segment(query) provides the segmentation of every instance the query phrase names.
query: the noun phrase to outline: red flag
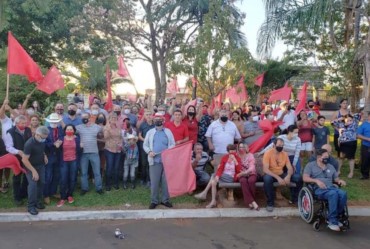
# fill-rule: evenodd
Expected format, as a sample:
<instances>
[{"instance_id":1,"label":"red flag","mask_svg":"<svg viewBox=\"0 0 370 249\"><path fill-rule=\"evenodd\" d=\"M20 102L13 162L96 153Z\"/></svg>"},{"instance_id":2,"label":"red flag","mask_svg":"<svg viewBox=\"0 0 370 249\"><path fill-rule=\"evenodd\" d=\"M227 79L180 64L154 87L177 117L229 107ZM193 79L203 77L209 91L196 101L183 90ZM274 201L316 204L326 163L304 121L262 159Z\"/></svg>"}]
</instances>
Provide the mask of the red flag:
<instances>
[{"instance_id":1,"label":"red flag","mask_svg":"<svg viewBox=\"0 0 370 249\"><path fill-rule=\"evenodd\" d=\"M39 90L44 92L50 95L52 93L60 89L63 89L64 87L64 81L60 72L57 68L53 65L49 70L41 82L36 86Z\"/></svg>"},{"instance_id":2,"label":"red flag","mask_svg":"<svg viewBox=\"0 0 370 249\"><path fill-rule=\"evenodd\" d=\"M19 43L13 36L10 31L8 34L8 54L7 69L7 73L10 74L22 75L26 76L30 82L40 82L43 78L42 72L39 67L27 53L24 49Z\"/></svg>"},{"instance_id":3,"label":"red flag","mask_svg":"<svg viewBox=\"0 0 370 249\"><path fill-rule=\"evenodd\" d=\"M268 101L271 102L280 100L284 100L289 101L289 100L291 96L292 89L286 83L285 86L279 89L272 91L270 97Z\"/></svg>"},{"instance_id":4,"label":"red flag","mask_svg":"<svg viewBox=\"0 0 370 249\"><path fill-rule=\"evenodd\" d=\"M191 165L192 142L190 141L166 150L162 152L162 160L166 178L170 197L178 196L192 192L196 187L196 177Z\"/></svg>"},{"instance_id":5,"label":"red flag","mask_svg":"<svg viewBox=\"0 0 370 249\"><path fill-rule=\"evenodd\" d=\"M174 77L171 82L167 84L167 91L172 94L173 97L177 95L175 94L179 92L179 90L177 81L177 77Z\"/></svg>"},{"instance_id":6,"label":"red flag","mask_svg":"<svg viewBox=\"0 0 370 249\"><path fill-rule=\"evenodd\" d=\"M112 96L110 77L111 77L110 72L109 65L107 65L106 68L106 74L107 90L107 98L106 105L105 103L104 109L108 111L111 111L113 107Z\"/></svg>"},{"instance_id":7,"label":"red flag","mask_svg":"<svg viewBox=\"0 0 370 249\"><path fill-rule=\"evenodd\" d=\"M13 155L10 153L0 157L0 169L9 168L13 170L14 175L17 175L21 173L21 172L26 173L25 169L22 168L17 158Z\"/></svg>"},{"instance_id":8,"label":"red flag","mask_svg":"<svg viewBox=\"0 0 370 249\"><path fill-rule=\"evenodd\" d=\"M255 85L259 86L260 87L262 86L264 78L265 73L263 73L259 75L255 78Z\"/></svg>"},{"instance_id":9,"label":"red flag","mask_svg":"<svg viewBox=\"0 0 370 249\"><path fill-rule=\"evenodd\" d=\"M124 61L123 56L119 56L118 63L118 72L117 72L121 77L125 77L129 76L128 70Z\"/></svg>"},{"instance_id":10,"label":"red flag","mask_svg":"<svg viewBox=\"0 0 370 249\"><path fill-rule=\"evenodd\" d=\"M258 126L264 131L264 135L263 135L257 140L250 145L249 146L249 152L251 153L255 153L259 151L263 148L265 147L268 142L272 137L274 135L274 131L277 127L279 125L283 123L284 122L278 121L271 121L267 119L261 121L259 121Z\"/></svg>"},{"instance_id":11,"label":"red flag","mask_svg":"<svg viewBox=\"0 0 370 249\"><path fill-rule=\"evenodd\" d=\"M296 108L295 113L297 114L303 110L304 110L306 105L307 99L307 89L308 85L306 81L305 81L303 86L299 94L298 95L297 99L299 100L298 106Z\"/></svg>"},{"instance_id":12,"label":"red flag","mask_svg":"<svg viewBox=\"0 0 370 249\"><path fill-rule=\"evenodd\" d=\"M196 77L194 77L196 76L192 77L192 87L194 87L192 88L197 87L198 83L199 83Z\"/></svg>"}]
</instances>

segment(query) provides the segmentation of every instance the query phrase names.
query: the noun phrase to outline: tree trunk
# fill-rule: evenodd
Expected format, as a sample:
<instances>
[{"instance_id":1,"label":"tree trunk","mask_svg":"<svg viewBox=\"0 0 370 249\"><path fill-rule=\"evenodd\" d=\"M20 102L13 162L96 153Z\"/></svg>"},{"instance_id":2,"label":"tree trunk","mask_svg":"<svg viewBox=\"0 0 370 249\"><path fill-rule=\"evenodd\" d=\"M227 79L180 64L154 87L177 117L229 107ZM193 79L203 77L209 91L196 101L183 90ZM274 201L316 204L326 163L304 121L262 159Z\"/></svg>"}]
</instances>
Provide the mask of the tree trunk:
<instances>
[{"instance_id":1,"label":"tree trunk","mask_svg":"<svg viewBox=\"0 0 370 249\"><path fill-rule=\"evenodd\" d=\"M160 85L158 90L159 94L159 98L163 101L162 102L161 104L165 103L166 93L166 82L167 84L166 75L167 71L166 67L166 63L164 58L160 58Z\"/></svg>"},{"instance_id":2,"label":"tree trunk","mask_svg":"<svg viewBox=\"0 0 370 249\"><path fill-rule=\"evenodd\" d=\"M192 99L196 99L197 97L197 86L194 86L192 92Z\"/></svg>"}]
</instances>

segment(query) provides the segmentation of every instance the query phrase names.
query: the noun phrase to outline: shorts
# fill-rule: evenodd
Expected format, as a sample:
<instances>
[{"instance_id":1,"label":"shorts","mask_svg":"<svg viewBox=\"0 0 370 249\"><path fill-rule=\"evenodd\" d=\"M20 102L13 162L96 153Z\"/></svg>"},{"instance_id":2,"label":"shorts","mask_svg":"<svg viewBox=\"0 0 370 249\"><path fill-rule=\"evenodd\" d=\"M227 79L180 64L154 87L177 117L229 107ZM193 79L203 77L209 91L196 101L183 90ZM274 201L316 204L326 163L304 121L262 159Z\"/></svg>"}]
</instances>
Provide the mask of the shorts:
<instances>
[{"instance_id":1,"label":"shorts","mask_svg":"<svg viewBox=\"0 0 370 249\"><path fill-rule=\"evenodd\" d=\"M302 143L301 146L301 151L311 151L309 152L313 151L313 147L312 142L304 142L306 143Z\"/></svg>"},{"instance_id":2,"label":"shorts","mask_svg":"<svg viewBox=\"0 0 370 249\"><path fill-rule=\"evenodd\" d=\"M351 142L346 142L340 143L340 153L344 154L344 158L349 159L354 159L357 147L357 141L349 141Z\"/></svg>"}]
</instances>

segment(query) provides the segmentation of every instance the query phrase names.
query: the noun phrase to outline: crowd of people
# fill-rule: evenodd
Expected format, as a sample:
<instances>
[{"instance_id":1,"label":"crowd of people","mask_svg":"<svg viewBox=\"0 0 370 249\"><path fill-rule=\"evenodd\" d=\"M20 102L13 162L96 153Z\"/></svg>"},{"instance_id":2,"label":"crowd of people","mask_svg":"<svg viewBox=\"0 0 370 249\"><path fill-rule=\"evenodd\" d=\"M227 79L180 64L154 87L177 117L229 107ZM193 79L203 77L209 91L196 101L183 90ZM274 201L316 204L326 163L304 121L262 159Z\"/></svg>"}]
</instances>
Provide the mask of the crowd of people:
<instances>
[{"instance_id":1,"label":"crowd of people","mask_svg":"<svg viewBox=\"0 0 370 249\"><path fill-rule=\"evenodd\" d=\"M80 194L84 195L89 192L89 181L93 182L97 193L102 194L106 191L131 188L135 189L138 183L151 189L150 210L161 204L167 207L172 207L168 191L161 153L165 150L189 141L193 142L192 165L196 178L197 188L206 188L193 197L205 201L207 194L211 189L211 201L206 208L217 207L217 183L221 181L226 183L240 182L246 207L256 210L261 210L255 198L255 181L263 181L267 202L267 211L273 211L275 194L273 183L291 187L290 203L295 204L304 180L312 181L313 175L304 176L316 170L307 171L303 164L304 159L318 166L329 164L336 169L335 180L341 173L343 160L349 159L349 178L353 178L357 140L361 138L361 179L369 179L370 133L370 117L359 126L361 115L349 113L347 99L340 100L340 108L330 120L334 128L334 145L339 157L333 157L330 144L330 132L325 123L327 119L320 114L318 101L309 100L305 108L297 113L295 109L300 101L282 101L278 108L273 109L265 100L259 107L247 103L237 109L228 103L222 103L219 107L209 106L199 98L195 105L171 99L164 104L158 106L150 104L147 98L137 103L122 100L119 96L113 101L113 107L110 113L106 111L99 98L91 97L87 106L77 93L70 104L59 103L55 105L54 112L44 118L45 114L35 100L30 107L27 103L31 96L27 96L26 101L15 109L10 108L9 100L5 100L0 110L0 117L2 124L2 138L0 142L1 155L9 153L16 155L21 165L26 169L26 173L13 176L12 180L15 205L22 205L23 199L28 198L28 212L35 215L41 209L50 204L50 198L58 197L57 207L75 202L75 191L79 182ZM277 124L272 136L254 154L249 151L267 132L261 127L261 122L267 121ZM5 193L9 188L10 169L1 169L0 174L0 190ZM210 174L207 165L217 168L214 174ZM321 150L320 155L315 152Z\"/></svg>"}]
</instances>

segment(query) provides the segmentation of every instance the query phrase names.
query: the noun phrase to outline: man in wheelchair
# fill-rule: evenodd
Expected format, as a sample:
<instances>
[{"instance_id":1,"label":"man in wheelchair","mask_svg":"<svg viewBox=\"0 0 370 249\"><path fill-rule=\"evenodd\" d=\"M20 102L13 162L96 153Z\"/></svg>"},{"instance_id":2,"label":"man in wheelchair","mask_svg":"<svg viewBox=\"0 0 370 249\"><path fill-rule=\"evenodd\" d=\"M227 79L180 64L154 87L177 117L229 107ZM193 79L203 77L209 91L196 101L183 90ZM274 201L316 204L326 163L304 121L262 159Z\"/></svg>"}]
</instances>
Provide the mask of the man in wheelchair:
<instances>
[{"instance_id":1,"label":"man in wheelchair","mask_svg":"<svg viewBox=\"0 0 370 249\"><path fill-rule=\"evenodd\" d=\"M319 199L323 200L327 200L328 204L328 226L331 230L336 231L340 231L340 228L344 225L338 220L339 215L343 213L347 205L347 193L344 191L336 187L334 184L338 184L340 186L344 186L346 185L345 181L339 179L338 174L334 167L328 163L329 154L327 150L323 149L319 149L315 151L317 156L316 161L309 162L306 166L304 170L303 177L303 182L313 185L313 191L315 196Z\"/></svg>"}]
</instances>

